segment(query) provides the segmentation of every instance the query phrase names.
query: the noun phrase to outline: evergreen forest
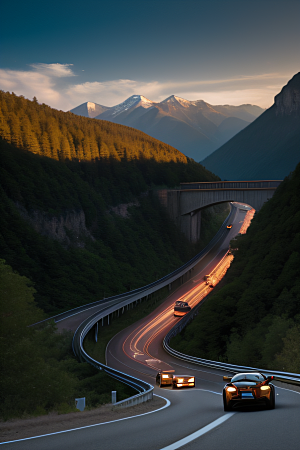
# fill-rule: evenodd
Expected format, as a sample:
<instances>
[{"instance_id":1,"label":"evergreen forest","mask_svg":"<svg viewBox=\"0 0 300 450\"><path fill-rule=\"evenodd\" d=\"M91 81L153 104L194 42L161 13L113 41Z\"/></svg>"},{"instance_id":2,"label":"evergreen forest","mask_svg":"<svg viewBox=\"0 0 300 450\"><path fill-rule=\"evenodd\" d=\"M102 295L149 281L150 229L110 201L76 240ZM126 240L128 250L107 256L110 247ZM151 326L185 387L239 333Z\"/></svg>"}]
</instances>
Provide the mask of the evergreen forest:
<instances>
[{"instance_id":1,"label":"evergreen forest","mask_svg":"<svg viewBox=\"0 0 300 450\"><path fill-rule=\"evenodd\" d=\"M1 371L0 388L0 417L5 420L14 417L27 417L31 415L42 415L54 410L60 414L72 411L76 411L74 399L78 397L85 397L88 408L110 402L110 391L118 389L118 400L123 399L135 394L134 390L113 379L86 363L79 363L74 357L71 345L72 333L68 332L57 334L54 322L39 330L29 326L43 317L43 313L36 305L34 298L35 291L29 279L16 273L11 267L0 259L0 318L1 322L0 333L1 342L0 351Z\"/></svg>"},{"instance_id":2,"label":"evergreen forest","mask_svg":"<svg viewBox=\"0 0 300 450\"><path fill-rule=\"evenodd\" d=\"M223 287L212 292L200 309L197 318L171 341L171 346L184 353L207 359L222 361L240 365L291 372L300 373L300 163L293 172L281 183L274 195L255 216L246 234L240 236L230 244L236 249L234 260L222 283Z\"/></svg>"},{"instance_id":3,"label":"evergreen forest","mask_svg":"<svg viewBox=\"0 0 300 450\"><path fill-rule=\"evenodd\" d=\"M227 214L226 208L202 213L202 235L197 245L190 243L170 219L157 194L158 190L179 186L180 182L220 180L216 176L175 149L131 128L65 113L12 94L0 92L0 268L1 374L0 387L1 397L0 416L5 419L12 417L44 414L53 410L64 412L74 409L74 397L86 396L89 407L110 401L107 392L118 389L119 400L132 394L131 390L85 364L79 364L72 354L70 333L57 334L54 323L42 329L28 327L33 323L75 307L146 285L171 272L194 256L215 234Z\"/></svg>"},{"instance_id":4,"label":"evergreen forest","mask_svg":"<svg viewBox=\"0 0 300 450\"><path fill-rule=\"evenodd\" d=\"M131 290L154 281L169 273L192 257L216 232L224 216L217 218L208 213L203 217L209 227L204 226L202 239L197 246L190 244L171 221L156 194L158 187L176 187L182 181L203 181L219 179L199 164L187 158L175 149L130 128L57 111L13 94L1 93L1 110L5 112L6 120L2 122L0 192L1 223L0 246L1 257L15 270L35 283L37 303L49 316L99 299ZM99 142L114 150L108 155L92 159L88 152L78 158L77 151L86 137L93 132ZM49 123L56 124L53 128L60 150L50 157L45 154L41 141L44 129ZM63 140L67 133L73 132L74 158L63 151ZM21 134L21 141L14 140L16 124L20 122L29 125L17 127ZM123 152L122 159L117 151L121 141ZM31 138L37 143L36 147L29 145ZM83 135L81 144L75 139ZM123 207L125 214L118 212Z\"/></svg>"},{"instance_id":5,"label":"evergreen forest","mask_svg":"<svg viewBox=\"0 0 300 450\"><path fill-rule=\"evenodd\" d=\"M58 111L44 104L40 105L35 97L33 101L26 100L23 96L17 96L13 93L0 91L0 136L8 142L19 148L57 160L66 160L91 161L111 157L115 160L153 159L158 162L187 162L187 157L174 148L155 139L138 130L109 122L82 117L69 112Z\"/></svg>"}]
</instances>

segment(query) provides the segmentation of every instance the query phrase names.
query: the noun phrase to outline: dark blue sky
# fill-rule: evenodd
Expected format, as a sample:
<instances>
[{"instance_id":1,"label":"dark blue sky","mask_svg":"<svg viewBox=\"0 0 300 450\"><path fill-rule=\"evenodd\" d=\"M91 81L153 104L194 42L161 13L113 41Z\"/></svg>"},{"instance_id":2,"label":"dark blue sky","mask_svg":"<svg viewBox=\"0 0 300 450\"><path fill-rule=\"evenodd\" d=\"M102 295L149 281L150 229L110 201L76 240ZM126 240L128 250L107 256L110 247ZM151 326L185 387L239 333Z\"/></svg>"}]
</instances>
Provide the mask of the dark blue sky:
<instances>
[{"instance_id":1,"label":"dark blue sky","mask_svg":"<svg viewBox=\"0 0 300 450\"><path fill-rule=\"evenodd\" d=\"M89 0L83 1L55 0L49 3L34 0L20 1L2 2L1 45L0 88L31 98L36 95L39 100L61 109L66 110L85 101L92 101L109 106L119 103L132 94L141 94L153 100L161 100L172 94L179 95L189 100L202 99L213 104L232 104L251 103L266 107L272 104L274 96L300 68L300 4L299 0L221 1L217 0L205 1L180 0L100 1Z\"/></svg>"}]
</instances>

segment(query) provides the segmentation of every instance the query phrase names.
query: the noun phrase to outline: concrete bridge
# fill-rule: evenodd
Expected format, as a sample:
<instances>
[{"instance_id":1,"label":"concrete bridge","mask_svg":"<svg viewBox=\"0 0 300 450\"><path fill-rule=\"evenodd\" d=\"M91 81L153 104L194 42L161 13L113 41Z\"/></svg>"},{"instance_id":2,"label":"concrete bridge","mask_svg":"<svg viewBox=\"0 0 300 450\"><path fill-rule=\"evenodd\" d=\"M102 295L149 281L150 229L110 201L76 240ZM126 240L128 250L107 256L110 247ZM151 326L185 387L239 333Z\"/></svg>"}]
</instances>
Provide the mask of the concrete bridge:
<instances>
[{"instance_id":1,"label":"concrete bridge","mask_svg":"<svg viewBox=\"0 0 300 450\"><path fill-rule=\"evenodd\" d=\"M265 180L261 181L229 181L181 183L181 188L178 190L168 190L160 191L159 196L162 203L166 206L171 217L184 234L186 235L191 242L197 242L200 236L201 222L201 210L209 206L227 202L238 202L247 204L253 207L256 211L260 210L264 203L271 198L282 180Z\"/></svg>"}]
</instances>

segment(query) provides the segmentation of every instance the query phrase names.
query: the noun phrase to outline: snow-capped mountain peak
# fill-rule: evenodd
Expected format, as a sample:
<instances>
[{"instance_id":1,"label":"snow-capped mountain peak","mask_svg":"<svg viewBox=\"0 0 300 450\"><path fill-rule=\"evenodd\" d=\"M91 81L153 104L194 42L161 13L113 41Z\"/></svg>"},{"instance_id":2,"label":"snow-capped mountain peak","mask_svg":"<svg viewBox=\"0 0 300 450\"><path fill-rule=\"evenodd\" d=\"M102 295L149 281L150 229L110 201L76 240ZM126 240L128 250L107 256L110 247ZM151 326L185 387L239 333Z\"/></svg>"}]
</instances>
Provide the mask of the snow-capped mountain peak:
<instances>
[{"instance_id":1,"label":"snow-capped mountain peak","mask_svg":"<svg viewBox=\"0 0 300 450\"><path fill-rule=\"evenodd\" d=\"M129 109L141 106L144 108L147 108L152 107L155 102L153 102L145 97L140 95L133 95L121 103L112 108L110 108L114 110L110 113L115 116Z\"/></svg>"},{"instance_id":2,"label":"snow-capped mountain peak","mask_svg":"<svg viewBox=\"0 0 300 450\"><path fill-rule=\"evenodd\" d=\"M96 104L92 102L87 102L86 104L88 111L95 111L96 109Z\"/></svg>"},{"instance_id":3,"label":"snow-capped mountain peak","mask_svg":"<svg viewBox=\"0 0 300 450\"><path fill-rule=\"evenodd\" d=\"M165 99L162 103L175 104L179 104L184 107L188 107L192 104L194 103L177 96L173 95L171 95L171 96Z\"/></svg>"}]
</instances>

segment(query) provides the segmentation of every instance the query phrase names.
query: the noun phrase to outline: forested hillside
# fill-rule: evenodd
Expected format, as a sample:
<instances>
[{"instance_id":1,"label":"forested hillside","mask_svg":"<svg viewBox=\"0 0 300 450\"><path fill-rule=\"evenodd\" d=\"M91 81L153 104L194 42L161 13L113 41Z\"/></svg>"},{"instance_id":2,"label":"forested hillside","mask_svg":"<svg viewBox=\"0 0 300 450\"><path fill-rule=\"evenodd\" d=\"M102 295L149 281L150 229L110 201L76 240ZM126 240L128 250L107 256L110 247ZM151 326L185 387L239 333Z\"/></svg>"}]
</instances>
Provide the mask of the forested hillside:
<instances>
[{"instance_id":1,"label":"forested hillside","mask_svg":"<svg viewBox=\"0 0 300 450\"><path fill-rule=\"evenodd\" d=\"M118 390L118 400L133 394L132 390L86 364L79 364L72 355L70 334L57 334L52 324L40 330L27 326L45 317L106 297L139 287L160 278L190 259L215 233L224 219L225 210L218 216L203 212L203 233L198 245L191 245L173 223L160 203L156 191L160 187L176 187L182 181L205 181L219 179L199 164L187 158L175 149L130 128L64 113L14 95L0 92L0 153L1 157L0 178L0 336L1 340L0 417L5 418L31 414L40 415L56 409L59 413L74 410L74 398L85 396L89 407L109 402L111 390Z\"/></svg>"},{"instance_id":2,"label":"forested hillside","mask_svg":"<svg viewBox=\"0 0 300 450\"><path fill-rule=\"evenodd\" d=\"M110 401L111 397L110 391L118 389L118 398L122 399L134 394L134 390L113 379L86 363L78 363L73 354L71 344L72 333L56 333L54 324L49 324L44 329L38 330L28 326L43 317L42 311L37 308L34 299L35 290L28 278L19 275L0 258L0 337L1 341L0 352L1 367L0 388L0 417L5 420L12 417L26 417L30 414L39 415L45 414L53 409L59 413L75 411L74 398L85 396L89 408Z\"/></svg>"},{"instance_id":3,"label":"forested hillside","mask_svg":"<svg viewBox=\"0 0 300 450\"><path fill-rule=\"evenodd\" d=\"M180 152L141 133L120 125L110 124L57 111L24 98L2 93L2 110L6 108L6 120L2 124L2 135L7 140L0 140L1 161L0 178L0 256L17 271L35 283L37 304L49 315L145 285L165 275L192 257L203 244L203 239L196 246L189 243L171 221L154 192L158 186L173 187L184 181L219 179L194 161L186 159ZM109 157L100 156L89 161L90 155L79 160L78 155L91 130L96 130L99 144L116 149ZM56 153L51 146L51 158L45 155L40 139L44 136L44 126L49 130L45 132L52 143L55 135L51 135L50 129L55 130L58 136ZM218 220L204 214L204 222L210 220L209 230L203 226L204 237L207 241L216 232L223 217ZM62 149L65 136L73 133L74 157L68 158ZM14 129L16 123L20 123L21 136L18 148ZM118 141L123 157L116 151ZM81 143L74 137L81 136ZM8 134L3 134L5 126Z\"/></svg>"},{"instance_id":4,"label":"forested hillside","mask_svg":"<svg viewBox=\"0 0 300 450\"><path fill-rule=\"evenodd\" d=\"M272 197L255 217L246 235L240 236L237 240L232 242L234 248L239 248L235 253L235 258L224 280L225 286L210 296L200 309L197 318L178 336L172 340L171 345L179 351L199 357L255 367L300 372L300 163L295 171L283 181Z\"/></svg>"},{"instance_id":5,"label":"forested hillside","mask_svg":"<svg viewBox=\"0 0 300 450\"><path fill-rule=\"evenodd\" d=\"M155 139L140 131L124 126L105 121L91 119L53 109L44 104L40 105L36 99L30 101L21 96L0 91L0 136L17 147L28 150L33 153L49 157L58 160L66 160L93 161L99 159L111 157L119 161L124 158L128 160L139 159L153 159L159 162L187 162L187 157L174 148Z\"/></svg>"}]
</instances>

